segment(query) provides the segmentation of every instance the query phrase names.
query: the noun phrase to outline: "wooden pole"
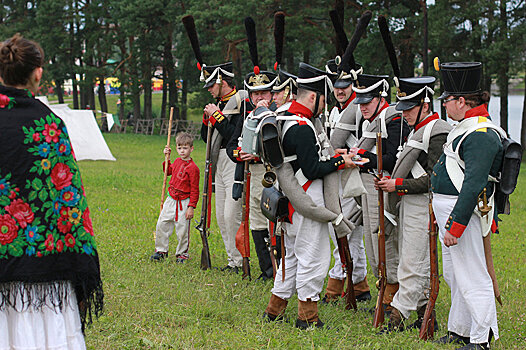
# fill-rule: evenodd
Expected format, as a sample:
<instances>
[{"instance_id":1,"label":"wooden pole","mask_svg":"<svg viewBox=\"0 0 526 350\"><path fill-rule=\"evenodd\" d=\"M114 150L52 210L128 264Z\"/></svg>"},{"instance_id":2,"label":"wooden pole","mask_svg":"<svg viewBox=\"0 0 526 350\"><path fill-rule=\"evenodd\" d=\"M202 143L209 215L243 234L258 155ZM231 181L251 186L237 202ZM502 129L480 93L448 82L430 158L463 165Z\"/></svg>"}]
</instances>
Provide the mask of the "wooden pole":
<instances>
[{"instance_id":1,"label":"wooden pole","mask_svg":"<svg viewBox=\"0 0 526 350\"><path fill-rule=\"evenodd\" d=\"M162 211L165 197L166 185L168 173L168 168L170 157L171 156L169 154L165 155L165 161L164 174L161 199L160 211ZM166 147L170 147L171 134L172 130L172 123L173 117L174 107L170 107L170 112L168 130L167 142Z\"/></svg>"}]
</instances>

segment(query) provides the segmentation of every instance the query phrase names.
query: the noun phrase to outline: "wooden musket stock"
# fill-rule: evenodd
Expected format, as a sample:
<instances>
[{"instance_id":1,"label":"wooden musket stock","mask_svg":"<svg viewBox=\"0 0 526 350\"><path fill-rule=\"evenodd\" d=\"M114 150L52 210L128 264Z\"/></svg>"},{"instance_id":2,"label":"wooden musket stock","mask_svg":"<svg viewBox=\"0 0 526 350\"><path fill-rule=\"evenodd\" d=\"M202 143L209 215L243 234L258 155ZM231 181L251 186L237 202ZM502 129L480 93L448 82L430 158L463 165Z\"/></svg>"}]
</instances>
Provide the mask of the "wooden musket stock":
<instances>
[{"instance_id":1,"label":"wooden musket stock","mask_svg":"<svg viewBox=\"0 0 526 350\"><path fill-rule=\"evenodd\" d=\"M345 302L346 300L345 309L347 310L351 309L357 310L357 306L352 278L353 266L353 262L351 254L349 249L348 240L346 236L339 238L337 238L337 242L340 258L342 264L342 268L346 275L347 285L345 296Z\"/></svg>"},{"instance_id":2,"label":"wooden musket stock","mask_svg":"<svg viewBox=\"0 0 526 350\"><path fill-rule=\"evenodd\" d=\"M382 325L384 318L383 299L387 281L386 270L385 234L384 201L383 190L378 187L379 222L378 243L378 271L379 277L377 285L379 290L373 321L373 326L376 328ZM378 173L378 177L381 179L383 175L382 146L381 132L378 132L376 138L377 167Z\"/></svg>"},{"instance_id":3,"label":"wooden musket stock","mask_svg":"<svg viewBox=\"0 0 526 350\"><path fill-rule=\"evenodd\" d=\"M201 217L200 221L196 228L200 233L203 247L201 254L201 269L205 270L211 268L210 252L208 242L208 237L210 233L210 207L212 191L211 170L212 166L211 161L211 145L212 131L213 131L211 123L209 123L207 133L206 156L203 186Z\"/></svg>"},{"instance_id":4,"label":"wooden musket stock","mask_svg":"<svg viewBox=\"0 0 526 350\"><path fill-rule=\"evenodd\" d=\"M429 196L429 238L430 260L430 293L419 334L420 339L425 340L432 339L434 334L435 313L433 312L439 291L439 269L438 264L437 241L438 229L432 205L432 196L430 191Z\"/></svg>"}]
</instances>

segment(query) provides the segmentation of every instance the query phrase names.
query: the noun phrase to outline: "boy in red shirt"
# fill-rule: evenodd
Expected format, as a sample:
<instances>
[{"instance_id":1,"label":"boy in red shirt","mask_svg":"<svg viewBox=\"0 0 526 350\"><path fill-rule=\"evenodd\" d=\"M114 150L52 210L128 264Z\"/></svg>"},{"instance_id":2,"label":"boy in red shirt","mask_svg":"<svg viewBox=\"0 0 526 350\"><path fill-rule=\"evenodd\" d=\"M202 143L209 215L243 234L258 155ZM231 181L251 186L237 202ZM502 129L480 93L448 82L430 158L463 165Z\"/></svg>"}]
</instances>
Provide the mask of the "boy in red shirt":
<instances>
[{"instance_id":1,"label":"boy in red shirt","mask_svg":"<svg viewBox=\"0 0 526 350\"><path fill-rule=\"evenodd\" d=\"M168 189L169 195L163 205L163 208L159 216L156 228L156 237L155 246L156 252L151 256L151 260L156 261L162 261L168 254L169 239L175 228L179 243L176 250L177 263L183 263L189 258L188 253L190 229L190 221L194 215L194 210L197 204L199 197L199 184L200 170L190 156L194 149L192 135L183 132L178 134L176 138L177 150L179 157L172 164L169 161L168 176L171 176ZM170 156L171 148L167 145L164 150L164 154ZM163 170L165 165L163 161Z\"/></svg>"}]
</instances>

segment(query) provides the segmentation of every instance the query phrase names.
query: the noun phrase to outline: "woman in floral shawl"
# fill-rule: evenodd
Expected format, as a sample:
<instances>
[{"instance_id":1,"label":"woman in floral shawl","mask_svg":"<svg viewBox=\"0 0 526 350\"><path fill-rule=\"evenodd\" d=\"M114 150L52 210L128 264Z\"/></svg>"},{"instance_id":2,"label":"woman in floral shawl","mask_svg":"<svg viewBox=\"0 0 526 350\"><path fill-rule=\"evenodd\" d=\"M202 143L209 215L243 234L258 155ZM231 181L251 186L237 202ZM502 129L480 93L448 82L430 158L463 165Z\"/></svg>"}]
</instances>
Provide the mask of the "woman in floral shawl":
<instances>
[{"instance_id":1,"label":"woman in floral shawl","mask_svg":"<svg viewBox=\"0 0 526 350\"><path fill-rule=\"evenodd\" d=\"M98 316L102 311L103 295L99 264L90 216L79 171L65 124L34 96L42 76L43 52L39 45L17 34L0 45L0 124L0 349L84 349L85 345L82 330L85 323L90 322L92 313Z\"/></svg>"}]
</instances>

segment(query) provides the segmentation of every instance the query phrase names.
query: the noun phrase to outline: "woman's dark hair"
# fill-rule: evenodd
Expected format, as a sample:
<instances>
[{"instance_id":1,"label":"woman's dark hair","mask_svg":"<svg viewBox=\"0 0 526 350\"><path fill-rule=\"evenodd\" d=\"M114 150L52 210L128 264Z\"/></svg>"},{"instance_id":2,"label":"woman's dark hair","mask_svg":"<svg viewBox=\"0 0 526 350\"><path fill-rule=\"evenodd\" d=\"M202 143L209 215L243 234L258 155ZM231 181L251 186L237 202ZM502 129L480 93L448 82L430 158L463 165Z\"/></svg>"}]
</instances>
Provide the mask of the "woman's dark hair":
<instances>
[{"instance_id":1,"label":"woman's dark hair","mask_svg":"<svg viewBox=\"0 0 526 350\"><path fill-rule=\"evenodd\" d=\"M466 100L466 104L470 106L472 108L479 106L483 104L488 104L490 100L490 95L488 91L485 91L475 94L466 95L462 96Z\"/></svg>"},{"instance_id":2,"label":"woman's dark hair","mask_svg":"<svg viewBox=\"0 0 526 350\"><path fill-rule=\"evenodd\" d=\"M24 38L18 33L4 42L0 43L0 76L6 85L15 86L22 85L26 85L29 79L31 74L35 68L42 67L44 62L44 52L38 43Z\"/></svg>"}]
</instances>

